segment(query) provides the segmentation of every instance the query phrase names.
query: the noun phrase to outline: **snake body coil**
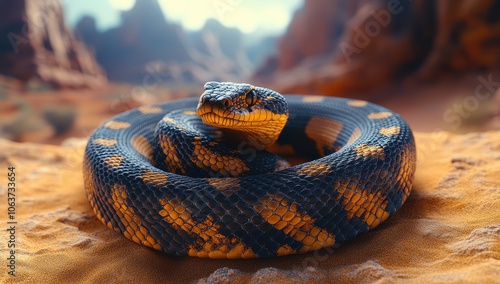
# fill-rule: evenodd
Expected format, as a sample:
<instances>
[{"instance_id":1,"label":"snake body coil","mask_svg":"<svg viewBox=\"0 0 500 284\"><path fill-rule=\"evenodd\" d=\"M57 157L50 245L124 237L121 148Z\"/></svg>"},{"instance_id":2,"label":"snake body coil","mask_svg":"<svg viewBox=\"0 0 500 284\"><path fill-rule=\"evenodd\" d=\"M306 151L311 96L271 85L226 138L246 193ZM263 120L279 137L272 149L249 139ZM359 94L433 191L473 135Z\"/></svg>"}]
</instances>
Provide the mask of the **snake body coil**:
<instances>
[{"instance_id":1,"label":"snake body coil","mask_svg":"<svg viewBox=\"0 0 500 284\"><path fill-rule=\"evenodd\" d=\"M188 99L138 108L116 116L98 128L90 137L84 157L84 181L88 199L98 219L109 227L135 242L170 254L217 258L242 258L265 257L301 253L344 242L376 226L393 214L405 201L410 193L415 170L416 157L414 140L410 128L400 116L380 106L363 101L329 97L290 95L286 97L288 120L277 140L269 149L280 149L298 156L306 157L311 161L282 169L282 161L278 159L261 173L252 170L248 160L256 160L253 148L247 145L233 152L215 151L211 147L224 142L206 140L197 130L215 131L210 127L204 127L195 115L198 100ZM182 138L161 137L161 151L155 145L155 129L159 121L166 121L177 127L178 131L195 134ZM189 174L193 166L222 174L197 177L197 173ZM274 116L281 112L268 105L262 114L253 115L251 120L264 115ZM274 156L266 156L261 164L269 165ZM238 156L245 152L250 153L247 160ZM175 116L164 116L173 111Z\"/></svg>"}]
</instances>

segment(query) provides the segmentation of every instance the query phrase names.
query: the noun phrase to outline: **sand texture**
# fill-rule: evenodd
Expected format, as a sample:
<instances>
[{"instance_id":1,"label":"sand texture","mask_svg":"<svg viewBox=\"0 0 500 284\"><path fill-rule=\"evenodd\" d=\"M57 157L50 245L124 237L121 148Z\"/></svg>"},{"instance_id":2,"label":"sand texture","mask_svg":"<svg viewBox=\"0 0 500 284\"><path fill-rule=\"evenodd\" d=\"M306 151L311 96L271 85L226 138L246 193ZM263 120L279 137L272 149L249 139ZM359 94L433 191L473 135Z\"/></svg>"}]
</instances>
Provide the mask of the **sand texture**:
<instances>
[{"instance_id":1,"label":"sand texture","mask_svg":"<svg viewBox=\"0 0 500 284\"><path fill-rule=\"evenodd\" d=\"M0 282L6 283L291 283L492 283L500 281L500 131L458 135L441 132L417 133L418 162L413 191L406 203L396 214L374 230L338 248L322 250L308 254L268 259L236 260L216 260L169 256L135 244L101 224L94 215L87 201L83 187L82 170L82 156L85 140L68 138L61 146L11 142L0 139L0 191L2 235L0 248L1 266ZM9 255L7 244L8 233L3 229L7 227L7 170L9 166L16 166L16 277L7 274L6 259Z\"/></svg>"}]
</instances>

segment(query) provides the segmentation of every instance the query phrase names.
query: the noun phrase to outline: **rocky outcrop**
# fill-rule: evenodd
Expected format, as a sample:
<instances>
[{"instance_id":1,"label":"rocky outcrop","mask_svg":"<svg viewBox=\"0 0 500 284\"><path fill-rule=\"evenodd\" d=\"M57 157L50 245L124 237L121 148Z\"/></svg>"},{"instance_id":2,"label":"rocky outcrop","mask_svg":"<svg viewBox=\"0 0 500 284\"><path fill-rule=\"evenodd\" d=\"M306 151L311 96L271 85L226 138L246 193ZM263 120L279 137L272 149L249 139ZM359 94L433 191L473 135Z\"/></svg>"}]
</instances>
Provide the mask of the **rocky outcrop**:
<instances>
[{"instance_id":1,"label":"rocky outcrop","mask_svg":"<svg viewBox=\"0 0 500 284\"><path fill-rule=\"evenodd\" d=\"M0 73L23 80L34 78L56 85L73 87L84 86L97 86L106 82L105 74L96 61L93 55L85 45L74 37L72 32L65 24L61 5L59 0L42 1L30 0L9 1L0 0L0 35Z\"/></svg>"},{"instance_id":2,"label":"rocky outcrop","mask_svg":"<svg viewBox=\"0 0 500 284\"><path fill-rule=\"evenodd\" d=\"M306 0L303 7L296 13L286 33L280 40L277 55L257 71L254 80L272 86L284 92L301 92L331 95L342 95L348 92L357 92L372 89L396 82L410 75L420 79L433 79L442 75L474 69L482 70L498 66L500 62L500 0L476 1L442 1L420 0L409 1L389 0L339 0L334 2Z\"/></svg>"},{"instance_id":3,"label":"rocky outcrop","mask_svg":"<svg viewBox=\"0 0 500 284\"><path fill-rule=\"evenodd\" d=\"M226 27L218 21L214 19L209 19L199 31L188 33L189 42L189 46L192 52L193 58L196 62L208 70L214 70L214 74L227 74L226 80L232 81L239 77L247 75L254 66L250 63L245 49L244 40L244 35L239 29Z\"/></svg>"},{"instance_id":4,"label":"rocky outcrop","mask_svg":"<svg viewBox=\"0 0 500 284\"><path fill-rule=\"evenodd\" d=\"M225 27L216 20L209 20L201 30L194 32L187 32L179 25L166 20L159 5L156 0L137 1L132 9L122 14L122 24L118 27L101 33L97 31L94 19L87 17L82 18L77 25L76 29L87 44L93 47L97 55L97 59L105 69L110 80L145 84L178 82L179 83L203 83L209 80L231 81L249 74L254 66L248 57L245 51L243 34L237 29Z\"/></svg>"},{"instance_id":5,"label":"rocky outcrop","mask_svg":"<svg viewBox=\"0 0 500 284\"><path fill-rule=\"evenodd\" d=\"M135 5L131 10L122 13L122 26L105 31L101 34L95 29L95 23L92 18L84 18L77 24L77 30L88 45L92 46L96 53L97 59L106 71L110 80L117 81L142 82L149 73L159 72L159 70L147 70L147 66L157 61L168 63L175 62L180 64L192 62L189 54L184 45L180 27L166 22L161 9L155 0L136 1Z\"/></svg>"}]
</instances>

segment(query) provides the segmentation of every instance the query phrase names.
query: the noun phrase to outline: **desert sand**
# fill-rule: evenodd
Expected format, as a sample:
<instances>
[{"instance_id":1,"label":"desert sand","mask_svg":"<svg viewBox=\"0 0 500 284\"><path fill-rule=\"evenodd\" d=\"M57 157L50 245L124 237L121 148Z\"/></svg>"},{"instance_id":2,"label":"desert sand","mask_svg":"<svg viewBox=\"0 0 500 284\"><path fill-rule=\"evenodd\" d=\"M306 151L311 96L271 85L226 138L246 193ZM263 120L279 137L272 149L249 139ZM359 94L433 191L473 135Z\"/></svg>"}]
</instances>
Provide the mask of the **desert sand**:
<instances>
[{"instance_id":1,"label":"desert sand","mask_svg":"<svg viewBox=\"0 0 500 284\"><path fill-rule=\"evenodd\" d=\"M372 283L500 283L500 134L491 132L456 135L445 132L417 133L418 162L413 191L406 203L396 214L374 230L335 249L325 249L307 254L267 259L235 260L214 260L171 256L138 245L109 229L97 220L88 204L83 187L82 170L82 155L86 140L70 138L58 146L0 140L0 164L3 174L0 178L1 215L2 233L0 282L5 283L247 283ZM7 169L10 165L15 167L16 175L15 276L9 276L7 238Z\"/></svg>"}]
</instances>

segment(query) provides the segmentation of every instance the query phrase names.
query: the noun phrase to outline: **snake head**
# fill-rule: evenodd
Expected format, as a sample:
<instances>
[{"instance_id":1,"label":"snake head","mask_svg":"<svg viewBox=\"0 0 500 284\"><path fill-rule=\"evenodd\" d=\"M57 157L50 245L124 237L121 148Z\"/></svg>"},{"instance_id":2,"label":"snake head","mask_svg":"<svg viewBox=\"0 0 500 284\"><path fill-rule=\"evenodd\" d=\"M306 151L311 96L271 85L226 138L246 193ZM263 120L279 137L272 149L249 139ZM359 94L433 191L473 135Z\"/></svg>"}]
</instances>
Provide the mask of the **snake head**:
<instances>
[{"instance_id":1,"label":"snake head","mask_svg":"<svg viewBox=\"0 0 500 284\"><path fill-rule=\"evenodd\" d=\"M201 96L197 109L197 114L205 124L220 128L225 129L231 132L231 136L239 135L243 138L238 140L245 141L256 148L264 148L274 143L285 125L288 118L288 106L284 97L272 90L243 83L221 82L206 82L204 92Z\"/></svg>"}]
</instances>

